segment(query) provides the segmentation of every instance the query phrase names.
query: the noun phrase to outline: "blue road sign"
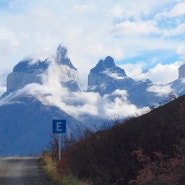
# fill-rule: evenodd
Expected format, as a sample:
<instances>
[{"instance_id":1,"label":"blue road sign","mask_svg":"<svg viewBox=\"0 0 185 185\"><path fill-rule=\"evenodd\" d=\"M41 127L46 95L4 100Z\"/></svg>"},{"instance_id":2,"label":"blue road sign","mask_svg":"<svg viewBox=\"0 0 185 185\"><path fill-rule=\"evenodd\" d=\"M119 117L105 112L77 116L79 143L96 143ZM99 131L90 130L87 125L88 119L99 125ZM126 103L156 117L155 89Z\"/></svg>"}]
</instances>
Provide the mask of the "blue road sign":
<instances>
[{"instance_id":1,"label":"blue road sign","mask_svg":"<svg viewBox=\"0 0 185 185\"><path fill-rule=\"evenodd\" d=\"M53 120L53 133L56 134L62 134L66 133L66 120Z\"/></svg>"}]
</instances>

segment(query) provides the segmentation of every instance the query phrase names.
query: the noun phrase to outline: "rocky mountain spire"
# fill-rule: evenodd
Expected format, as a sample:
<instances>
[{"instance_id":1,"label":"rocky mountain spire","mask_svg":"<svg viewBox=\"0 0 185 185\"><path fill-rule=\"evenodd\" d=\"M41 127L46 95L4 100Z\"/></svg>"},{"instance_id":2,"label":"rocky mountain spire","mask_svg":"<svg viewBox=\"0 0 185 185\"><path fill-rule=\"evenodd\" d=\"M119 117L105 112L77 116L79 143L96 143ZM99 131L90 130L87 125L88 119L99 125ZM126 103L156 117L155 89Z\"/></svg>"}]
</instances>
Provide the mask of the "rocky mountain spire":
<instances>
[{"instance_id":1,"label":"rocky mountain spire","mask_svg":"<svg viewBox=\"0 0 185 185\"><path fill-rule=\"evenodd\" d=\"M76 70L76 69L71 62L67 55L67 48L66 48L61 45L59 45L57 49L57 51L55 61L59 64L66 65L70 67L71 68Z\"/></svg>"},{"instance_id":2,"label":"rocky mountain spire","mask_svg":"<svg viewBox=\"0 0 185 185\"><path fill-rule=\"evenodd\" d=\"M114 59L110 56L108 56L104 59L106 60L100 60L97 65L93 68L92 68L90 72L93 73L101 73L107 71L111 71L109 72L115 73L120 77L126 77L126 74L124 70L119 67L115 65Z\"/></svg>"}]
</instances>

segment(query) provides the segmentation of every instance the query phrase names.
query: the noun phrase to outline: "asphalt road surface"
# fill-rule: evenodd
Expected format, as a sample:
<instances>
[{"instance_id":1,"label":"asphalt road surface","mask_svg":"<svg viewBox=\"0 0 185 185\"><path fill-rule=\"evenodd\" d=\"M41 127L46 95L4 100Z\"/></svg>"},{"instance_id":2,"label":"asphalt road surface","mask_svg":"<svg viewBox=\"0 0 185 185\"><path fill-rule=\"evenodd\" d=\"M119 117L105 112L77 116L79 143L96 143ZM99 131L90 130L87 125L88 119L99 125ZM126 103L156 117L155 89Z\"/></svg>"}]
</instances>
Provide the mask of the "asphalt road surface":
<instances>
[{"instance_id":1,"label":"asphalt road surface","mask_svg":"<svg viewBox=\"0 0 185 185\"><path fill-rule=\"evenodd\" d=\"M39 163L39 159L35 157L8 157L4 158L0 158L0 185L52 185L46 177Z\"/></svg>"}]
</instances>

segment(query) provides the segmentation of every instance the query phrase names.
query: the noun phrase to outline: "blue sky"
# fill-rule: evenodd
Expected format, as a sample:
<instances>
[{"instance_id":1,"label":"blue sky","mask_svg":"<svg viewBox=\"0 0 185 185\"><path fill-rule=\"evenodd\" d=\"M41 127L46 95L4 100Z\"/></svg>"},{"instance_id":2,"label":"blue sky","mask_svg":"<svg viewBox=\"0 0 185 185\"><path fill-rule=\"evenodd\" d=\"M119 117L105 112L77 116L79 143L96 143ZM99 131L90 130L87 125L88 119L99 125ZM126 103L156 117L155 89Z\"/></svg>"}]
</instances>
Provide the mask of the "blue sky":
<instances>
[{"instance_id":1,"label":"blue sky","mask_svg":"<svg viewBox=\"0 0 185 185\"><path fill-rule=\"evenodd\" d=\"M85 88L87 81L87 77L90 69L95 66L98 61L108 55L112 56L115 60L116 64L121 66L126 70L127 74L136 79L140 79L144 78L141 72L146 69L151 69L151 75L145 76L157 83L167 83L177 78L178 67L184 61L185 51L185 0L164 0L160 2L155 0L86 0L5 0L1 0L0 5L0 74L7 75L22 58L29 57L34 57L44 59L54 54L58 44L62 44L68 48L68 55L74 65L78 70L81 83ZM3 82L0 82L1 87Z\"/></svg>"}]
</instances>

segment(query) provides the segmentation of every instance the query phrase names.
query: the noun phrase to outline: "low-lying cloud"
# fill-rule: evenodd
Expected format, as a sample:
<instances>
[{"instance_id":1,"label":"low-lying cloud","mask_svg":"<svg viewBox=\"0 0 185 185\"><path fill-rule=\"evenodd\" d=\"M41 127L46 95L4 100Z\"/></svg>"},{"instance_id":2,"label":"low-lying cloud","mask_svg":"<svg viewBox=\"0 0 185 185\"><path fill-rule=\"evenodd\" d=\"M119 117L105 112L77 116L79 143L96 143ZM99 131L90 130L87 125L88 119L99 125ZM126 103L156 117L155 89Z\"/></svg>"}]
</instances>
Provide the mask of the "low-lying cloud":
<instances>
[{"instance_id":1,"label":"low-lying cloud","mask_svg":"<svg viewBox=\"0 0 185 185\"><path fill-rule=\"evenodd\" d=\"M179 67L182 63L182 61L176 61L176 62L169 64L163 64L159 63L154 67L144 72L143 71L146 65L144 62L142 62L134 64L127 64L120 66L123 68L124 68L128 76L129 76L136 80L144 80L148 79L152 81L153 83L161 85L163 84L164 85L172 82L178 78L178 69Z\"/></svg>"},{"instance_id":2,"label":"low-lying cloud","mask_svg":"<svg viewBox=\"0 0 185 185\"><path fill-rule=\"evenodd\" d=\"M70 57L74 64L79 70L79 76L84 87L86 87L87 77L89 71L99 59L109 55L122 62L129 57L137 57L142 51L146 51L160 50L159 55L162 55L163 51L174 52L180 45L184 44L184 32L185 28L184 23L184 9L185 3L181 0L164 0L160 2L154 0L146 1L148 0L118 1L112 0L106 1L102 0L96 1L88 1L72 0L68 1L52 0L39 0L39 4L37 0L28 1L24 0L10 0L1 2L0 21L0 50L1 72L5 69L11 69L19 59L26 55L43 58L53 53L59 42L61 42L69 48ZM164 63L169 63L169 61L164 61Z\"/></svg>"},{"instance_id":3,"label":"low-lying cloud","mask_svg":"<svg viewBox=\"0 0 185 185\"><path fill-rule=\"evenodd\" d=\"M64 66L59 66L53 60L50 65L47 71L42 76L43 80L43 84L32 83L25 86L23 88L11 93L0 100L0 105L14 103L18 103L18 98L22 96L29 95L33 96L39 100L46 105L53 105L59 107L59 108L75 118L83 122L83 115L98 117L104 119L112 119L116 116L119 116L120 119L142 114L150 109L146 107L139 109L128 101L128 96L127 91L123 90L116 90L111 94L105 94L102 98L98 93L90 92L86 92L82 91L74 92L69 91L67 88L62 86L60 82L61 78L61 71L60 67Z\"/></svg>"}]
</instances>

